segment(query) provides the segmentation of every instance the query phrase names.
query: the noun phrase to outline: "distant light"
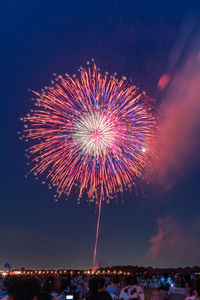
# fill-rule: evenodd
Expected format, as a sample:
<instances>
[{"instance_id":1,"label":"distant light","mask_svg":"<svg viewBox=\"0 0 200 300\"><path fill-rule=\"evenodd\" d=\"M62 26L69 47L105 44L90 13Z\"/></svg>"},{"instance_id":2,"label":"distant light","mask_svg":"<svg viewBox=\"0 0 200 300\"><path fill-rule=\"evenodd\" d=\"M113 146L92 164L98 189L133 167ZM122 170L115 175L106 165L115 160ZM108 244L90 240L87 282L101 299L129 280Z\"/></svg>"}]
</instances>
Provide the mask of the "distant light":
<instances>
[{"instance_id":1,"label":"distant light","mask_svg":"<svg viewBox=\"0 0 200 300\"><path fill-rule=\"evenodd\" d=\"M146 152L146 148L142 148L142 152Z\"/></svg>"}]
</instances>

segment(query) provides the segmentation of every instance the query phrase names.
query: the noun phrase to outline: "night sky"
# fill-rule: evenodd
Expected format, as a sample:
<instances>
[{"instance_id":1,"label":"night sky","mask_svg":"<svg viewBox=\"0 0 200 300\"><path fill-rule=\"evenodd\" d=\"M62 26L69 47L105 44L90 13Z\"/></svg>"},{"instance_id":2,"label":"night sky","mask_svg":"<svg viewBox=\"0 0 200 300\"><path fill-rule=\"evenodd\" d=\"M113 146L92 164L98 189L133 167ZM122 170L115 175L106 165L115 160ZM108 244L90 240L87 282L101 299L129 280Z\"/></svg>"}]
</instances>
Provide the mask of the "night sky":
<instances>
[{"instance_id":1,"label":"night sky","mask_svg":"<svg viewBox=\"0 0 200 300\"><path fill-rule=\"evenodd\" d=\"M61 199L58 203L54 202L53 195L46 186L34 181L33 175L25 178L28 168L24 155L26 146L25 142L19 140L17 132L22 130L23 125L19 118L25 115L32 106L28 89L39 90L50 82L53 73L62 74L66 73L75 74L80 65L85 66L87 61L93 58L102 71L117 72L119 77L125 75L130 78L151 97L157 99L157 106L166 105L166 99L170 97L170 104L177 100L171 96L174 86L161 90L157 87L160 77L165 73L169 74L172 82L181 76L190 56L198 55L200 48L198 36L200 4L192 7L190 1L136 1L132 0L82 1L1 1L0 8L1 35L0 62L1 114L0 122L1 128L1 145L0 150L1 168L0 179L1 185L0 208L0 270L7 261L14 267L39 268L91 268L96 227L97 215L93 206L89 207L84 200L78 206L74 192L68 201ZM170 170L160 181L159 171L150 185L144 187L144 195L140 189L138 195L125 192L123 196L124 201L103 206L97 259L100 265L105 266L118 265L191 266L200 264L199 182L200 178L199 157L199 139L197 133L199 126L198 118L191 116L191 120L196 118L191 130L187 134L187 141L176 145L176 155L181 158L181 167L170 166ZM198 87L193 90L193 84L199 75L198 64L194 69L189 67L196 77L189 76L195 99L200 96ZM192 106L195 112L199 112L198 100ZM189 145L193 145L184 156L182 151ZM177 108L177 118L183 116ZM166 165L168 156L164 156Z\"/></svg>"}]
</instances>

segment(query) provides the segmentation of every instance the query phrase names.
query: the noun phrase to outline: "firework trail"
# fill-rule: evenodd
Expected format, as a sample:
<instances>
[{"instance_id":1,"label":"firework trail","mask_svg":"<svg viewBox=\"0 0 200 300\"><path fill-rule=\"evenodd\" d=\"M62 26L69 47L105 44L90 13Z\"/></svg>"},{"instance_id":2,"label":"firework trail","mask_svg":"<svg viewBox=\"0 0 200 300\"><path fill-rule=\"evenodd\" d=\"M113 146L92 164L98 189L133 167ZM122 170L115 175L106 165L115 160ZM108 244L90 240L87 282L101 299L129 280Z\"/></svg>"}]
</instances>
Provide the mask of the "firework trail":
<instances>
[{"instance_id":1,"label":"firework trail","mask_svg":"<svg viewBox=\"0 0 200 300\"><path fill-rule=\"evenodd\" d=\"M78 202L85 193L90 202L95 201L99 211L93 262L95 264L102 201L107 202L125 189L134 187L137 177L148 182L151 165L151 159L154 154L155 136L157 125L157 121L153 103L144 93L139 92L137 88L127 82L126 78L118 79L115 74L109 77L107 72L103 76L94 64L86 69L80 68L80 77L66 75L56 77L52 83L52 87L46 87L40 92L33 92L37 97L34 109L23 119L25 123L24 138L32 143L28 150L33 164L31 171L38 179L38 175L44 174L48 181L49 188L56 187L58 199L63 193L69 195L73 187L77 185L78 193Z\"/></svg>"}]
</instances>

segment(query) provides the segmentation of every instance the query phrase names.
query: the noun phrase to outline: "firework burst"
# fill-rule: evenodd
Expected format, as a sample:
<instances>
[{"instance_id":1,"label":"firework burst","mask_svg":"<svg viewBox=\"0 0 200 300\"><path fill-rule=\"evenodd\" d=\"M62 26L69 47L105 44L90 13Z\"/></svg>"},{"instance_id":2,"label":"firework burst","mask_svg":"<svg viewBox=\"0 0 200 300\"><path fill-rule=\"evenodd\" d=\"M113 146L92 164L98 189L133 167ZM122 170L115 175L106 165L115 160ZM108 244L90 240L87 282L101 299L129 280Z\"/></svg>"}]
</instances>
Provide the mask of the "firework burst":
<instances>
[{"instance_id":1,"label":"firework burst","mask_svg":"<svg viewBox=\"0 0 200 300\"><path fill-rule=\"evenodd\" d=\"M44 173L49 182L49 187L56 186L58 198L64 193L69 195L74 185L78 185L78 200L86 191L89 201L99 202L105 199L108 203L110 197L127 187L130 188L135 185L136 179L148 180L149 176L146 171L151 169L151 158L154 153L155 139L157 124L152 101L143 93L139 92L135 86L129 84L124 77L120 80L114 75L109 77L106 72L103 76L94 64L86 69L79 68L80 75L78 79L75 75L71 78L68 74L56 77L52 87L47 87L40 92L33 92L36 96L35 102L36 108L29 113L24 119L25 124L24 137L33 143L29 149L33 164L31 171L36 177Z\"/></svg>"}]
</instances>

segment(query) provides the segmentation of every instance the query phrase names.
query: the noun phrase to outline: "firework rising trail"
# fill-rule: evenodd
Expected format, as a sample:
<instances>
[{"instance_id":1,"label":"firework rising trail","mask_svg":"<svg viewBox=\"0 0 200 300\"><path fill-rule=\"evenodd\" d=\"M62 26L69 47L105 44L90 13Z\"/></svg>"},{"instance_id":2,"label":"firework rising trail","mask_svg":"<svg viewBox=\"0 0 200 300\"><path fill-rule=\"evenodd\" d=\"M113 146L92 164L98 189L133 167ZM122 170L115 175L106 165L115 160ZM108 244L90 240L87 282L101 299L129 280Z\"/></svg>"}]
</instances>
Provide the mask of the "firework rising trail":
<instances>
[{"instance_id":1,"label":"firework rising trail","mask_svg":"<svg viewBox=\"0 0 200 300\"><path fill-rule=\"evenodd\" d=\"M80 67L80 77L66 75L56 77L51 88L47 87L40 92L33 92L36 96L36 107L23 119L25 123L24 136L27 141L31 141L31 145L28 151L32 159L33 166L30 170L38 179L38 175L45 174L50 188L56 187L58 199L63 193L69 195L73 187L77 185L78 193L78 202L85 193L90 202L95 201L99 209L99 213L94 258L95 262L102 200L107 202L125 189L134 187L137 177L148 182L151 168L151 159L154 154L157 121L152 100L134 86L128 83L125 78L119 79L114 75L110 76L106 72L103 76L95 65L86 69Z\"/></svg>"}]
</instances>

